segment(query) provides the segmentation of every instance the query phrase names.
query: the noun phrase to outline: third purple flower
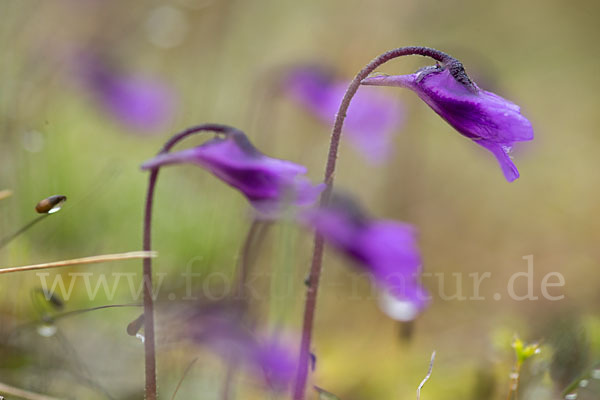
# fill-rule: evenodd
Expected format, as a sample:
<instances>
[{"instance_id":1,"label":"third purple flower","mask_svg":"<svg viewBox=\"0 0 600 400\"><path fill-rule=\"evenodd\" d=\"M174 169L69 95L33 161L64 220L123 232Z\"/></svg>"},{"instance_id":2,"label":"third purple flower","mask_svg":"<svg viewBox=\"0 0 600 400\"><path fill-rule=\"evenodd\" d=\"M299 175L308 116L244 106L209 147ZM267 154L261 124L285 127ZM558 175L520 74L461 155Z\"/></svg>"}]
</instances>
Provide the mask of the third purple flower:
<instances>
[{"instance_id":1,"label":"third purple flower","mask_svg":"<svg viewBox=\"0 0 600 400\"><path fill-rule=\"evenodd\" d=\"M356 95L351 104L346 121L346 126L348 138L353 146L357 149L371 162L380 162L390 155L392 136L399 131L403 122L403 107L399 100L388 95L367 90L363 90ZM333 73L322 67L310 66L303 66L294 68L287 72L285 81L283 85L285 91L288 95L322 121L329 125L334 122L337 110L345 93L348 83L335 77Z\"/></svg>"},{"instance_id":2,"label":"third purple flower","mask_svg":"<svg viewBox=\"0 0 600 400\"><path fill-rule=\"evenodd\" d=\"M243 313L227 304L211 303L195 304L189 308L182 307L172 311L170 323L179 326L183 323L184 329L179 330L180 338L189 340L193 343L206 347L229 362L231 367L236 368L243 366L262 376L265 384L273 390L278 391L285 390L290 384L293 378L297 360L295 354L284 339L277 336L269 335L259 332L246 321Z\"/></svg>"},{"instance_id":3,"label":"third purple flower","mask_svg":"<svg viewBox=\"0 0 600 400\"><path fill-rule=\"evenodd\" d=\"M172 89L164 82L156 78L123 73L107 63L104 59L94 55L84 54L76 60L77 73L83 85L102 108L122 124L132 129L142 132L151 132L166 125L174 114L175 95Z\"/></svg>"},{"instance_id":4,"label":"third purple flower","mask_svg":"<svg viewBox=\"0 0 600 400\"><path fill-rule=\"evenodd\" d=\"M416 229L411 225L391 220L380 220L369 218L351 198L335 194L328 206L306 212L305 219L326 241L352 259L358 267L371 274L374 280L383 291L382 298L382 308L390 317L400 320L412 320L428 305L428 294L419 281L422 263L416 236Z\"/></svg>"},{"instance_id":5,"label":"third purple flower","mask_svg":"<svg viewBox=\"0 0 600 400\"><path fill-rule=\"evenodd\" d=\"M469 79L460 63L455 61L444 66L426 67L413 74L394 76L379 76L369 77L361 82L365 85L388 86L404 87L412 90L436 112L459 132L491 152L497 159L507 180L512 181L519 177L518 170L509 156L512 147L515 142L533 140L533 128L528 119L521 115L519 106L493 93L481 89Z\"/></svg>"}]
</instances>

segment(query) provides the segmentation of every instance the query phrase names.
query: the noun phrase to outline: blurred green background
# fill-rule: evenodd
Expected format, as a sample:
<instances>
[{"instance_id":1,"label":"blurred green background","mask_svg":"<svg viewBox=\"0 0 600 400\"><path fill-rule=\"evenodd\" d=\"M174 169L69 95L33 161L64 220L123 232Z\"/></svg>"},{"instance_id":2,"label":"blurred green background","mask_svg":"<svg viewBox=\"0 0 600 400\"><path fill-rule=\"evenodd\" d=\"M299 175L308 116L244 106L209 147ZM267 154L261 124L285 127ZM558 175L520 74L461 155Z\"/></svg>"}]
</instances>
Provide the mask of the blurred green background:
<instances>
[{"instance_id":1,"label":"blurred green background","mask_svg":"<svg viewBox=\"0 0 600 400\"><path fill-rule=\"evenodd\" d=\"M371 59L386 50L410 44L435 47L459 58L479 85L515 101L534 125L536 140L516 146L514 157L522 178L509 185L492 156L455 132L410 91L380 88L405 102L405 124L394 141L395 157L380 167L369 166L351 147L342 144L335 184L357 195L374 216L407 221L419 227L425 271L435 275L423 281L434 295L432 306L414 323L409 339L400 335L403 328L380 312L365 279L358 276L335 251L327 251L313 346L318 361L312 382L344 399L411 399L427 370L431 351L438 350L432 377L423 390L422 399L505 399L514 358L510 345L513 333L543 344L542 354L524 368L520 399L555 399L564 387L598 360L600 348L599 218L598 132L600 99L598 1L515 1L309 0L301 2L274 0L197 0L147 1L55 0L3 0L0 28L0 189L12 190L13 196L0 201L0 236L5 237L36 217L33 208L40 199L56 193L70 197L62 211L40 223L0 251L1 267L140 249L146 175L138 166L155 154L170 135L192 125L208 122L226 123L244 130L258 147L268 155L306 165L313 180L321 179L331 130L272 89L271 71L279 66L308 61L327 63L348 80ZM0 382L64 398L105 398L99 385L118 398L143 398L143 345L125 332L126 325L140 314L136 309L104 310L68 318L57 323L60 335L46 338L29 329L14 331L20 325L40 318L30 292L41 284L34 272L0 276ZM211 270L231 275L251 219L246 199L198 167L182 166L161 171L154 218L154 248L160 252L154 270L166 274L164 285L179 294L186 290L179 274L187 267L206 276ZM85 49L104 55L129 74L155 77L171 87L177 99L174 115L159 129L138 133L115 120L71 77L68 53ZM304 277L310 264L311 234L283 223L271 227L256 262L257 272L269 274L275 283L292 277L291 289L270 288L270 278L259 279L262 296L255 302L268 329L300 330ZM177 398L219 399L225 365L211 354L168 343L168 327L159 327L159 385L161 398L169 398L191 358L201 357L184 382ZM562 273L566 284L550 293L566 296L561 301L512 301L507 295L507 283L513 273L527 271L527 255L534 255L534 293L540 297L540 283L547 272ZM91 302L77 285L64 310L131 302L127 285L120 285L113 301L98 297ZM479 289L485 300L444 300L440 294L456 292L453 273L461 274L463 296L473 296L471 273L492 273ZM126 262L59 270L66 277L70 271L139 273L141 262ZM409 73L430 63L419 57L408 57L384 65L380 72ZM238 398L264 398L255 379L247 375L238 379ZM520 279L517 291L524 294L527 285ZM199 278L193 288L200 290L205 282ZM183 147L202 141L190 138Z\"/></svg>"}]
</instances>

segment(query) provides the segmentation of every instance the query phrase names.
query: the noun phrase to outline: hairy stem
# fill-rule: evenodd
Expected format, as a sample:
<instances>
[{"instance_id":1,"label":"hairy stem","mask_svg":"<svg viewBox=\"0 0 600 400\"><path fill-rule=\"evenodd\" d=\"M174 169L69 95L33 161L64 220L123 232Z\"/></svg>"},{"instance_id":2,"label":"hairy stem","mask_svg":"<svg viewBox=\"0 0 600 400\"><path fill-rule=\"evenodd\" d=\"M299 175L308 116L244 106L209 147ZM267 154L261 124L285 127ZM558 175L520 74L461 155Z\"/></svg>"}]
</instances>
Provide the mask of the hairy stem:
<instances>
[{"instance_id":1,"label":"hairy stem","mask_svg":"<svg viewBox=\"0 0 600 400\"><path fill-rule=\"evenodd\" d=\"M154 312L152 292L152 271L150 259L143 259L143 272L144 292L143 296L144 314L144 330L145 338L144 342L146 387L145 385L146 400L157 400L156 372L154 326ZM151 221L153 202L153 197L158 175L158 168L151 171L147 193L144 220L144 226L143 249L147 251L151 250Z\"/></svg>"},{"instance_id":2,"label":"hairy stem","mask_svg":"<svg viewBox=\"0 0 600 400\"><path fill-rule=\"evenodd\" d=\"M323 192L320 199L320 205L326 205L329 201L332 190L338 150L344 121L352 99L360 86L362 81L377 68L383 64L400 56L413 55L419 55L429 57L444 64L456 61L452 57L445 53L431 48L411 46L394 49L382 54L374 59L358 73L350 84L341 102L333 127L324 178L327 187ZM314 319L324 246L323 239L319 234L315 234L313 256L307 284L299 362L293 397L294 400L304 400L308 373L309 359Z\"/></svg>"},{"instance_id":3,"label":"hairy stem","mask_svg":"<svg viewBox=\"0 0 600 400\"><path fill-rule=\"evenodd\" d=\"M144 330L145 338L144 343L145 365L145 400L157 400L156 367L155 334L154 329L154 312L152 284L152 262L150 258L145 258L143 262L143 271L144 293L143 299L144 311ZM153 203L155 189L158 177L159 166L150 171L149 181L146 198L144 218L143 243L143 249L147 251L151 250L151 230ZM226 134L237 132L236 129L225 125L213 124L205 124L190 128L175 135L166 142L159 154L167 153L180 141L193 134L201 132L210 131Z\"/></svg>"}]
</instances>

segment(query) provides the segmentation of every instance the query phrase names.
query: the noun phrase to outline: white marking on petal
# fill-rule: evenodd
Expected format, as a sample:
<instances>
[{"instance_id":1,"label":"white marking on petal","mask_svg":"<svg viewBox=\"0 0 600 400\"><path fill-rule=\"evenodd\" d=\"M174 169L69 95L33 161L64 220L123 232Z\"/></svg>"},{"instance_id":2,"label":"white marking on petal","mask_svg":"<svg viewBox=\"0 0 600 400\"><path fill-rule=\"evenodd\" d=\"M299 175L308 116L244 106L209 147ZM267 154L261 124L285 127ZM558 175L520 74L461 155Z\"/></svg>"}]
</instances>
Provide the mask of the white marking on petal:
<instances>
[{"instance_id":1,"label":"white marking on petal","mask_svg":"<svg viewBox=\"0 0 600 400\"><path fill-rule=\"evenodd\" d=\"M395 320L402 321L410 321L416 318L419 310L413 302L405 300L399 300L388 292L384 291L379 297L379 303L382 310L386 315Z\"/></svg>"},{"instance_id":2,"label":"white marking on petal","mask_svg":"<svg viewBox=\"0 0 600 400\"><path fill-rule=\"evenodd\" d=\"M501 146L503 150L506 154L510 154L510 153L512 150L512 146L503 145Z\"/></svg>"}]
</instances>

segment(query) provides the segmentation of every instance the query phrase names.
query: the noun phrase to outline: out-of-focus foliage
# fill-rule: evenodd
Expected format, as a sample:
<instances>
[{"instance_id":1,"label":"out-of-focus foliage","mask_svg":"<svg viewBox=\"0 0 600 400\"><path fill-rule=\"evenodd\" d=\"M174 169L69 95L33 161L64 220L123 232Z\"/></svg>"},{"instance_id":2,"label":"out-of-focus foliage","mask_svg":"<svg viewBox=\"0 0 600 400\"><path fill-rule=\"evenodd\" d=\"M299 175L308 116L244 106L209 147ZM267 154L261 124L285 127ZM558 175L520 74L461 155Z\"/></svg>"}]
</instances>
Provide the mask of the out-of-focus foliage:
<instances>
[{"instance_id":1,"label":"out-of-focus foliage","mask_svg":"<svg viewBox=\"0 0 600 400\"><path fill-rule=\"evenodd\" d=\"M376 55L395 47L417 44L439 48L460 59L479 86L516 102L533 124L536 138L513 155L522 177L509 185L490 155L459 135L409 91L378 89L403 101L406 121L393 143L395 157L382 165L370 166L345 141L341 146L335 183L359 197L375 217L407 221L419 227L426 286L433 295L432 304L414 324L408 341L400 333L407 330L381 313L367 279L346 266L346 260L328 248L325 259L313 347L318 362L310 382L346 400L413 399L431 350L437 350L435 369L422 399L504 399L513 360L511 338L513 331L552 350L524 363L519 390L520 400L554 399L579 376L589 377L589 386L579 388L581 398L597 398L598 382L593 367L600 357L599 222L598 125L600 101L598 2L528 1L311 0L300 2L273 0L112 0L4 0L1 8L0 49L0 239L35 219L38 200L59 193L69 197L61 212L40 222L0 251L0 267L140 249L146 175L138 166L155 154L170 135L196 123L222 122L242 129L265 154L306 165L314 182L322 176L331 128L309 116L275 87L272 73L282 66L318 61L336 67L341 78L350 78ZM135 304L142 263L128 262L51 270L47 276L25 273L0 276L0 382L61 398L143 398L143 346L139 338L127 335L126 326L141 314L138 307L107 308L58 318L60 313L109 304ZM251 218L245 198L198 168L183 166L161 171L155 205L153 248L161 253L154 266L160 286L158 303L174 303L199 294L218 299L228 289ZM254 258L253 304L262 333L291 332L292 349L300 326L304 286L312 245L310 233L287 224L272 224ZM119 76L148 78L169 89L174 109L156 129L132 127L113 114L76 72L78 57L85 53L103 59ZM158 371L161 399L170 397L189 364L198 357L179 389L177 399L220 399L228 363L202 348L178 345L169 340L179 327L162 323L158 314ZM241 370L234 377L237 399L265 398L255 372ZM70 296L62 296L63 311L35 299L43 282L51 285L60 276ZM417 56L388 63L379 70L391 74L410 73L430 63ZM536 300L514 300L507 289L513 274L527 272L530 254L534 273L514 279L514 293L524 297L531 287ZM547 287L551 300L541 290L545 275L556 272L564 276L564 287ZM194 137L180 147L192 146L204 140Z\"/></svg>"}]
</instances>

